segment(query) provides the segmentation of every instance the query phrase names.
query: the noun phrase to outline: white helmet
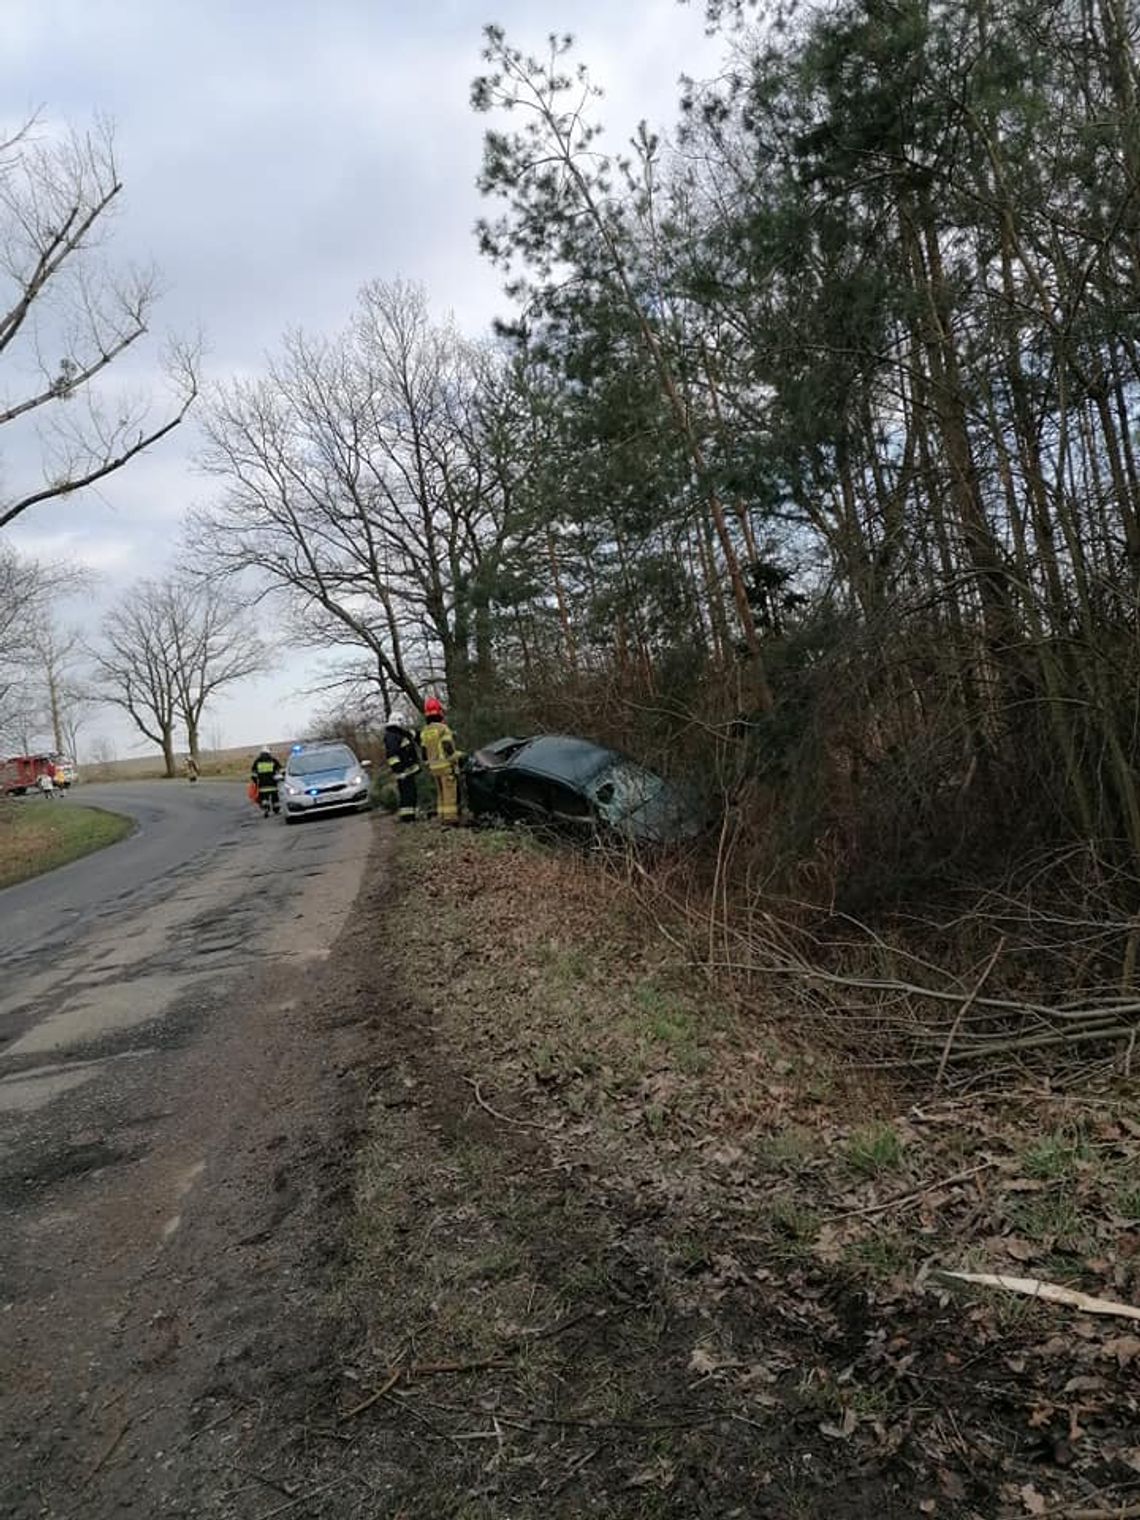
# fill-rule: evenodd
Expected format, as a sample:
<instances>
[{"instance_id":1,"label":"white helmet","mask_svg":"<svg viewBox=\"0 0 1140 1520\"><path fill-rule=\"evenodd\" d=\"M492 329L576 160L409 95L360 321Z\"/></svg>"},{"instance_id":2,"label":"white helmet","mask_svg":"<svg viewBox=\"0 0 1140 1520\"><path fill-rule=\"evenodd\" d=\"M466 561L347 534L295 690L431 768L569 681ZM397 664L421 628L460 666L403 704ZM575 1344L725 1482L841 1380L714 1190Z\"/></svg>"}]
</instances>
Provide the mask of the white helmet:
<instances>
[{"instance_id":1,"label":"white helmet","mask_svg":"<svg viewBox=\"0 0 1140 1520\"><path fill-rule=\"evenodd\" d=\"M401 709L393 709L388 715L386 719L386 727L406 729L411 725L407 716Z\"/></svg>"}]
</instances>

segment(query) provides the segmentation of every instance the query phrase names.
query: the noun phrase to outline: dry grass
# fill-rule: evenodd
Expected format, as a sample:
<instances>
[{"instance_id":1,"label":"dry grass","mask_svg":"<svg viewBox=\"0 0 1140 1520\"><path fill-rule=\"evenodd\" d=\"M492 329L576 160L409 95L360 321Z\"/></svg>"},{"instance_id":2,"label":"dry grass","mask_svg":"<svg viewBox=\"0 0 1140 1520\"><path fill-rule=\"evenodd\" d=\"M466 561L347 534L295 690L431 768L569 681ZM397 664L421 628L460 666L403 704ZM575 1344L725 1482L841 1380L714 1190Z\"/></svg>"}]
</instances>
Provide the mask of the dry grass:
<instances>
[{"instance_id":1,"label":"dry grass","mask_svg":"<svg viewBox=\"0 0 1140 1520\"><path fill-rule=\"evenodd\" d=\"M81 768L82 779L90 782L131 781L146 779L162 779L165 774L161 754L156 753L100 763L85 764ZM200 756L200 775L205 778L232 778L247 776L252 760L260 747L246 745L202 752ZM291 739L269 746L275 754L284 757L296 739ZM183 777L186 752L180 749L176 754L178 778Z\"/></svg>"}]
</instances>

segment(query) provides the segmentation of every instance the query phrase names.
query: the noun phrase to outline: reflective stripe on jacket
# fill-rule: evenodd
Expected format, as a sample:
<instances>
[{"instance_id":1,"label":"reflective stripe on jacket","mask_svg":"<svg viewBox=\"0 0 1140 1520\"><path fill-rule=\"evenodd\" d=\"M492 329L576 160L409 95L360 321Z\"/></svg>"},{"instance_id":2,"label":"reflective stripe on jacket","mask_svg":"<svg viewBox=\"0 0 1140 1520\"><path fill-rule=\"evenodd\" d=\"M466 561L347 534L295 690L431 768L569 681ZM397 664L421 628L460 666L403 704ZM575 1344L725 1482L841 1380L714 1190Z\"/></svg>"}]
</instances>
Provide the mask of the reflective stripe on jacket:
<instances>
[{"instance_id":1,"label":"reflective stripe on jacket","mask_svg":"<svg viewBox=\"0 0 1140 1520\"><path fill-rule=\"evenodd\" d=\"M275 788L280 767L278 761L271 756L259 757L254 761L251 771L251 777L257 784L260 790L271 790Z\"/></svg>"},{"instance_id":2,"label":"reflective stripe on jacket","mask_svg":"<svg viewBox=\"0 0 1140 1520\"><path fill-rule=\"evenodd\" d=\"M445 721L435 721L426 725L420 733L420 745L428 767L432 774L441 774L454 770L459 757L453 734Z\"/></svg>"}]
</instances>

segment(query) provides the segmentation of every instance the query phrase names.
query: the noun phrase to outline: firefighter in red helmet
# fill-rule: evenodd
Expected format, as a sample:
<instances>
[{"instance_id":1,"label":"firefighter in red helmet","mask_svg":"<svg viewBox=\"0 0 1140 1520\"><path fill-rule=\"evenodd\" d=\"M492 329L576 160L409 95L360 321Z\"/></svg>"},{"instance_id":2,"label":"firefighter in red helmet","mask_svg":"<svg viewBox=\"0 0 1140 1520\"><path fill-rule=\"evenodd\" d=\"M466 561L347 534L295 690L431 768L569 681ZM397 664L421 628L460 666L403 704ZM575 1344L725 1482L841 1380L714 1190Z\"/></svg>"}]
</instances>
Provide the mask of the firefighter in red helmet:
<instances>
[{"instance_id":1,"label":"firefighter in red helmet","mask_svg":"<svg viewBox=\"0 0 1140 1520\"><path fill-rule=\"evenodd\" d=\"M440 698L433 696L426 700L424 708L425 724L419 736L424 760L436 786L437 798L437 814L441 822L448 826L459 822L458 792L458 771L462 757L447 721Z\"/></svg>"}]
</instances>

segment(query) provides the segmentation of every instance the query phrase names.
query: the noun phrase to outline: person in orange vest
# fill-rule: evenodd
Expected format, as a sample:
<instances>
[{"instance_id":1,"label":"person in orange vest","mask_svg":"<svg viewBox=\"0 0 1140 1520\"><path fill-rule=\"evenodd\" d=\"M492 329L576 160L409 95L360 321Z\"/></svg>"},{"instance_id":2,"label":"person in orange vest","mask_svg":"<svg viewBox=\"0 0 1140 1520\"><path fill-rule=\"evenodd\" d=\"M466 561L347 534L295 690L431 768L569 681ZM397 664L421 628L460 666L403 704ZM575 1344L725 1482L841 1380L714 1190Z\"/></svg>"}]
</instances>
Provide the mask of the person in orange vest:
<instances>
[{"instance_id":1,"label":"person in orange vest","mask_svg":"<svg viewBox=\"0 0 1140 1520\"><path fill-rule=\"evenodd\" d=\"M458 789L458 769L462 757L446 719L442 704L437 696L427 698L424 708L425 724L419 736L421 751L436 787L437 797L437 815L443 824L451 825L459 822Z\"/></svg>"}]
</instances>

